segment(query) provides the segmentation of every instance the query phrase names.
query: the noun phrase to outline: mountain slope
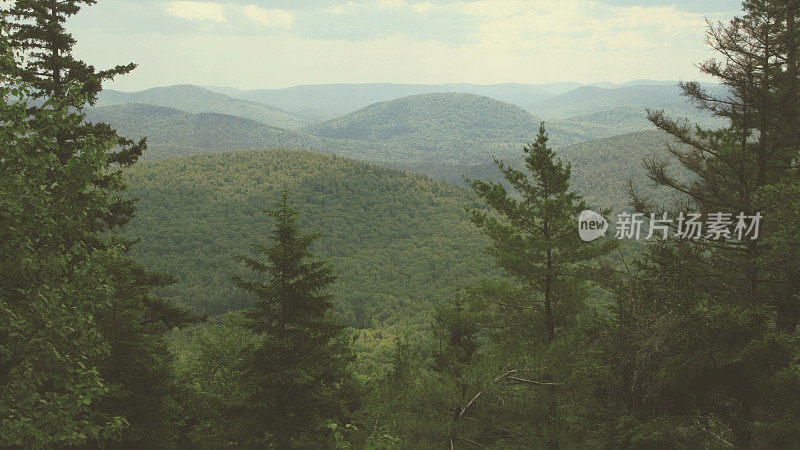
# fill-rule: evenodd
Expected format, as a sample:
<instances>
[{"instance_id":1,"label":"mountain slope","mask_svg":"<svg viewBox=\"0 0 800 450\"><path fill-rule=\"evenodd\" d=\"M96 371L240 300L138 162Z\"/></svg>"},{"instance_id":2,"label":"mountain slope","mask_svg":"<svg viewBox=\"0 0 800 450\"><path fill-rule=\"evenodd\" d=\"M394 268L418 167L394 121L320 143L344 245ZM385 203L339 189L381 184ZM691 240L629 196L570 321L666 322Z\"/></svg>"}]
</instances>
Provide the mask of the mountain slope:
<instances>
[{"instance_id":1,"label":"mountain slope","mask_svg":"<svg viewBox=\"0 0 800 450\"><path fill-rule=\"evenodd\" d=\"M667 108L680 108L686 110L689 105L687 99L683 97L681 89L675 84L645 85L634 84L613 88L607 88L591 86L585 86L539 102L526 105L526 109L534 114L551 119L564 119L571 116L592 114L610 110L622 106L656 109ZM722 88L718 85L706 84L705 87L716 94L721 94Z\"/></svg>"},{"instance_id":2,"label":"mountain slope","mask_svg":"<svg viewBox=\"0 0 800 450\"><path fill-rule=\"evenodd\" d=\"M173 272L181 281L162 292L167 298L201 312L216 313L249 305L252 299L229 283L230 274L248 272L234 260L234 255L249 252L251 241L266 242L271 222L261 211L278 199L280 189L289 188L291 201L300 213L302 228L322 234L313 251L334 264L339 278L334 291L340 317L352 326L369 326L419 315L414 323L426 323L421 319L433 304L453 294L453 289L494 269L481 250L487 244L470 224L462 207L475 204L473 197L457 187L328 155L303 151L273 150L256 152L232 152L140 163L127 171L131 196L138 198L137 216L127 227L128 236L144 238L133 250L133 256L151 269Z\"/></svg>"},{"instance_id":3,"label":"mountain slope","mask_svg":"<svg viewBox=\"0 0 800 450\"><path fill-rule=\"evenodd\" d=\"M541 121L517 106L487 97L470 94L445 93L415 95L372 105L335 119L306 127L302 130L323 138L362 140L370 142L390 143L419 150L427 154L425 160L433 162L455 162L466 163L487 161L492 155L503 156L512 155L518 146L534 139ZM588 137L563 128L551 127L550 133L555 143L562 144L585 141Z\"/></svg>"},{"instance_id":4,"label":"mountain slope","mask_svg":"<svg viewBox=\"0 0 800 450\"><path fill-rule=\"evenodd\" d=\"M266 124L283 128L295 129L303 125L306 121L271 106L264 104L232 98L226 95L191 85L175 85L177 86L162 87L131 93L109 90L103 90L98 99L97 107L134 103L140 103L168 107L191 113L215 113L226 114L245 118Z\"/></svg>"},{"instance_id":5,"label":"mountain slope","mask_svg":"<svg viewBox=\"0 0 800 450\"><path fill-rule=\"evenodd\" d=\"M105 121L120 131L121 135L133 138L148 137L149 148L142 159L153 159L213 152L275 148L288 148L312 150L375 162L427 161L434 162L481 162L490 159L492 155L505 156L514 154L519 143L527 141L522 132L525 128L508 129L508 133L515 133L516 139L502 139L502 131L486 129L482 132L498 138L468 139L469 128L446 130L448 118L461 113L459 109L448 110L442 118L431 116L429 121L420 123L421 128L405 133L392 133L396 139L360 140L322 137L309 134L302 130L285 130L238 117L212 113L192 114L168 108L139 104L128 104L89 109L87 119L92 122ZM392 119L383 119L374 124L382 133L396 128ZM519 108L508 105L519 110L523 119L532 127L538 122ZM427 123L442 122L445 130Z\"/></svg>"},{"instance_id":6,"label":"mountain slope","mask_svg":"<svg viewBox=\"0 0 800 450\"><path fill-rule=\"evenodd\" d=\"M447 140L458 139L472 140L481 139L515 139L528 137L531 129L538 127L538 120L517 106L492 99L488 97L469 94L438 93L409 96L396 100L374 104L336 119L306 127L303 129L321 137L356 139L372 141L398 140L407 141L414 136L420 139L417 145L432 146Z\"/></svg>"},{"instance_id":7,"label":"mountain slope","mask_svg":"<svg viewBox=\"0 0 800 450\"><path fill-rule=\"evenodd\" d=\"M569 117L565 119L551 121L549 123L559 129L566 129L578 134L590 136L591 140L611 137L635 132L653 130L654 126L647 118L647 107L641 106L622 105L598 112ZM650 109L664 109L668 115L678 118L687 118L692 122L706 128L722 127L723 121L705 114L688 104L674 104L672 105L663 105L659 108L654 107Z\"/></svg>"},{"instance_id":8,"label":"mountain slope","mask_svg":"<svg viewBox=\"0 0 800 450\"><path fill-rule=\"evenodd\" d=\"M250 150L274 148L284 148L305 149L374 161L415 159L420 152L386 144L341 140L324 139L297 131L281 129L243 118L229 115L211 113L193 114L174 109L146 104L125 104L88 109L87 120L91 122L107 122L119 131L121 135L134 139L148 137L148 148L141 160L150 160L207 153L213 153L237 150Z\"/></svg>"},{"instance_id":9,"label":"mountain slope","mask_svg":"<svg viewBox=\"0 0 800 450\"><path fill-rule=\"evenodd\" d=\"M666 149L667 142L675 145L670 137L658 130L651 130L596 140L565 147L555 147L556 154L565 162L569 161L572 165L571 187L583 195L589 205L600 209L610 207L617 211L627 208L629 199L626 186L629 179L638 187L651 191L658 200L669 201L669 193L664 189L652 189L647 174L642 163L644 158L658 157L663 159L669 155ZM502 180L502 175L492 161L479 164L432 164L398 163L390 166L410 172L424 174L434 179L457 184L463 184L463 178ZM505 161L522 168L521 148L517 154ZM679 172L680 176L685 177L685 172Z\"/></svg>"},{"instance_id":10,"label":"mountain slope","mask_svg":"<svg viewBox=\"0 0 800 450\"><path fill-rule=\"evenodd\" d=\"M429 93L446 92L469 93L488 96L499 100L522 105L540 101L574 87L572 84L530 85L508 83L492 85L480 85L465 83L443 84L444 85L416 84L367 83L363 84L334 84L297 86L281 89L241 90L219 87L209 87L209 89L238 98L270 104L287 111L321 110L336 115L346 114L375 103L389 101L408 96Z\"/></svg>"}]
</instances>

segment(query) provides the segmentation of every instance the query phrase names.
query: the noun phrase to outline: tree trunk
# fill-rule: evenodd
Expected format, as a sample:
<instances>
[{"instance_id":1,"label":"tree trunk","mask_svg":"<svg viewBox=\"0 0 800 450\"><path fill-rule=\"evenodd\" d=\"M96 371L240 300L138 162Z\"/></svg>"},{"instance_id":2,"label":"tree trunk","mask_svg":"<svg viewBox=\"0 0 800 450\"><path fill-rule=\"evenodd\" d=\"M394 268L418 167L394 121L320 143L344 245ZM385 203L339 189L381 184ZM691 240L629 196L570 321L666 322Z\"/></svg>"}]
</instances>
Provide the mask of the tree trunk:
<instances>
[{"instance_id":1,"label":"tree trunk","mask_svg":"<svg viewBox=\"0 0 800 450\"><path fill-rule=\"evenodd\" d=\"M552 250L548 248L546 259L546 271L544 291L544 304L545 320L547 328L547 335L548 343L552 343L554 340L554 320L552 308L552 301L551 294L553 278L552 271Z\"/></svg>"}]
</instances>

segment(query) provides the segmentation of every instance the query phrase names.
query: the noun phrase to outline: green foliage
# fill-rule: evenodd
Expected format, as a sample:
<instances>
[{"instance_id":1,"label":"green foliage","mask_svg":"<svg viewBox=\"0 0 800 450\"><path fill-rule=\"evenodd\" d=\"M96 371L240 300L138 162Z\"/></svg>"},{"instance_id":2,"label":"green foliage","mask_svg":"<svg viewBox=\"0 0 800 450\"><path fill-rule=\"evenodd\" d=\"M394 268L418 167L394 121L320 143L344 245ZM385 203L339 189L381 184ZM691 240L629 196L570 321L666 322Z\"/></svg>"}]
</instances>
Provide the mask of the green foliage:
<instances>
[{"instance_id":1,"label":"green foliage","mask_svg":"<svg viewBox=\"0 0 800 450\"><path fill-rule=\"evenodd\" d=\"M150 289L170 283L170 277L152 274L126 257L130 245L116 234L133 217L133 200L126 198L121 169L134 163L146 145L122 138L107 124L86 124L83 109L95 101L103 81L133 70L133 64L100 71L72 56L75 39L64 30L64 22L93 0L52 2L25 0L15 2L3 16L3 27L8 27L12 54L3 40L3 85L18 87L3 90L6 133L2 147L4 233L3 266L9 265L9 277L0 288L4 316L0 333L4 389L2 428L3 444L37 448L82 445L93 447L170 445L174 440L175 403L171 399L171 358L161 337L167 329L187 323L189 316L150 294Z\"/></svg>"},{"instance_id":2,"label":"green foliage","mask_svg":"<svg viewBox=\"0 0 800 450\"><path fill-rule=\"evenodd\" d=\"M0 445L35 448L82 444L88 439L104 439L118 434L126 422L122 417L105 415L94 410L93 403L108 392L108 386L91 362L106 356L109 350L94 316L114 293L113 280L105 266L121 257L121 249L114 246L95 247L98 238L90 224L111 211L122 186L121 179L111 176L105 189L95 189L96 183L110 163L109 151L113 143L86 136L72 142L79 152L66 155L57 141L58 130L71 130L83 120L80 114L69 111L67 107L85 101L85 94L67 85L60 97L48 99L43 106L31 110L25 102L12 99L29 98L27 85L19 81L15 58L4 38L0 38L0 55L2 59L0 117L3 126L0 132L0 212L0 322Z\"/></svg>"},{"instance_id":3,"label":"green foliage","mask_svg":"<svg viewBox=\"0 0 800 450\"><path fill-rule=\"evenodd\" d=\"M787 278L796 262L785 260L775 245L790 245L784 233L792 228L795 216L776 204L781 197L776 188L791 192L795 176L791 170L797 154L800 91L796 89L798 69L797 5L790 2L745 1L745 14L728 23L711 26L708 41L723 59L706 61L699 66L705 74L719 78L729 89L729 95L718 97L697 83L682 84L683 91L703 109L727 121L726 129L708 130L666 117L662 111L650 112L650 121L685 145L668 149L682 167L697 176L688 182L673 175L661 158L646 161L651 180L686 196L681 203L665 207L633 193L633 207L642 212L689 211L753 215L768 210L775 216L763 218L769 224L757 235L716 240L685 241L678 238L652 245L628 281L620 284L616 334L608 346L608 360L622 369L612 376L617 386L604 392L629 413L621 432L611 433L616 439L614 446L633 436L652 446L706 447L720 444L744 448L796 447L800 441L796 426L786 424L797 420L800 385L796 370L800 347L796 331L800 317L798 297ZM666 423L667 429L654 432Z\"/></svg>"},{"instance_id":4,"label":"green foliage","mask_svg":"<svg viewBox=\"0 0 800 450\"><path fill-rule=\"evenodd\" d=\"M471 219L491 240L489 251L498 266L521 283L542 294L539 309L545 315L541 318L546 326L548 343L554 341L556 329L566 320L560 312L572 310L583 301L575 289L590 268L581 266L615 248L615 242L592 244L581 241L576 231L577 215L587 207L579 195L570 190L571 164L565 165L555 157L555 152L547 146L548 140L543 123L536 141L524 148L525 172L495 161L506 181L515 190L515 195L510 195L503 184L483 181L468 181L473 190L491 208L491 212L471 210ZM518 314L526 317L526 311L537 307L522 307Z\"/></svg>"},{"instance_id":5,"label":"green foliage","mask_svg":"<svg viewBox=\"0 0 800 450\"><path fill-rule=\"evenodd\" d=\"M298 213L288 206L288 193L284 191L282 201L268 213L276 222L271 234L272 246L254 242L253 248L261 259L243 255L236 257L255 273L254 277L233 276L234 284L256 296L257 301L245 314L247 328L263 337L247 364L246 378L258 388L243 404L244 412L252 431L265 434L265 444L274 448L317 448L325 442L320 433L327 419L342 420L356 404L350 372L351 352L343 327L330 320L329 311L333 305L326 289L334 281L333 266L313 259L310 248L316 236L301 233L297 224Z\"/></svg>"},{"instance_id":6,"label":"green foliage","mask_svg":"<svg viewBox=\"0 0 800 450\"><path fill-rule=\"evenodd\" d=\"M255 394L257 388L252 379L247 378L248 367L256 348L260 347L263 337L253 332L245 326L245 320L241 313L230 313L211 319L205 323L178 333L173 339L173 348L179 356L176 366L178 382L181 391L179 400L183 409L184 418L180 438L180 448L199 448L213 449L230 448L240 448L254 445L254 441L260 437L259 433L253 434L242 414L242 405Z\"/></svg>"},{"instance_id":7,"label":"green foliage","mask_svg":"<svg viewBox=\"0 0 800 450\"><path fill-rule=\"evenodd\" d=\"M176 274L180 282L159 292L166 298L199 312L213 314L251 306L253 298L231 287L226 278L239 269L233 256L246 250L246 242L257 240L267 221L259 211L275 200L278 191L285 187L295 192L293 200L301 214L301 226L322 236L315 244L315 252L335 265L338 278L331 291L337 301L337 317L347 324L362 328L401 321L425 324L431 305L450 294L451 287L477 278L487 271L487 260L479 254L484 243L462 215L463 205L474 201L467 193L457 188L418 177L321 154L299 151L268 151L219 154L141 164L127 172L132 195L138 197L141 214L127 227L130 235L144 238L131 252L137 261L153 269Z\"/></svg>"}]
</instances>

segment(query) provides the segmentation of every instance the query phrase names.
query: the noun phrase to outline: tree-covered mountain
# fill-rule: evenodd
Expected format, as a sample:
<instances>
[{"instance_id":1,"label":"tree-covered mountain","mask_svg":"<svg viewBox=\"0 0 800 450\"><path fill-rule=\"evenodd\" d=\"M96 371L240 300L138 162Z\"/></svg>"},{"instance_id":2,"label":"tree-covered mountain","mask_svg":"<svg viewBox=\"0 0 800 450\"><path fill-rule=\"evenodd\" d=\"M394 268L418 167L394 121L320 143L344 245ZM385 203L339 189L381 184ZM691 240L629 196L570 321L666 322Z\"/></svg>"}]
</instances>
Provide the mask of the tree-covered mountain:
<instances>
[{"instance_id":1,"label":"tree-covered mountain","mask_svg":"<svg viewBox=\"0 0 800 450\"><path fill-rule=\"evenodd\" d=\"M146 160L239 150L253 150L271 148L298 148L340 155L358 159L377 161L398 161L407 159L416 160L421 152L395 145L344 140L323 139L303 132L272 127L259 122L231 115L212 113L193 114L170 108L144 104L124 104L88 109L86 115L87 121L108 123L129 138L148 138L148 147L141 159Z\"/></svg>"},{"instance_id":2,"label":"tree-covered mountain","mask_svg":"<svg viewBox=\"0 0 800 450\"><path fill-rule=\"evenodd\" d=\"M489 161L492 155L507 156L518 154L518 148L535 134L539 121L521 108L485 97L453 93L416 96L371 106L350 115L301 130L286 130L235 116L211 113L191 114L174 109L144 104L125 104L89 109L86 120L107 122L131 138L148 137L149 148L143 159L155 159L201 153L272 148L295 148L324 152L372 162L421 162L462 164ZM590 138L555 129L552 134L554 142L582 142Z\"/></svg>"},{"instance_id":3,"label":"tree-covered mountain","mask_svg":"<svg viewBox=\"0 0 800 450\"><path fill-rule=\"evenodd\" d=\"M565 162L569 161L572 165L572 176L571 183L574 189L584 196L590 206L601 208L612 207L616 212L627 208L629 199L625 184L630 180L638 187L650 189L650 182L642 160L656 155L665 156L666 144L673 141L664 133L657 130L651 130L606 138L555 149L557 156ZM434 179L455 184L463 184L465 176L470 179L488 179L496 181L501 180L501 175L492 161L478 164L431 164L403 163L391 164L391 167L410 172L424 174ZM518 155L504 161L516 166L521 166L522 162ZM666 194L664 190L653 189L652 194L663 199Z\"/></svg>"},{"instance_id":4,"label":"tree-covered mountain","mask_svg":"<svg viewBox=\"0 0 800 450\"><path fill-rule=\"evenodd\" d=\"M90 121L104 121L111 124L125 136L136 138L147 136L149 147L142 159L147 160L240 150L257 150L273 148L289 148L309 150L352 158L415 173L424 174L434 179L461 185L464 175L473 178L492 178L499 175L491 160L492 155L512 161L517 160L524 139L520 138L518 142L508 142L501 147L488 145L469 147L466 151L481 151L469 159L461 158L448 159L420 148L409 146L395 135L395 143L382 141L324 138L297 131L284 130L237 117L218 114L191 114L169 108L133 104L89 109L87 116ZM642 158L663 153L668 139L662 132L651 130L566 146L554 146L558 156L573 163L573 184L591 203L618 209L625 207L627 200L624 185L629 178L639 185L646 185L648 181L642 163ZM458 135L452 132L453 152L460 150ZM520 126L537 124L534 119L520 122ZM486 128L486 133L492 133L491 128Z\"/></svg>"},{"instance_id":5,"label":"tree-covered mountain","mask_svg":"<svg viewBox=\"0 0 800 450\"><path fill-rule=\"evenodd\" d=\"M236 98L272 105L294 114L303 111L319 111L335 116L349 113L374 103L383 102L417 94L450 92L482 95L521 106L534 105L585 86L575 82L557 82L555 83L533 84L503 83L486 85L469 83L421 84L370 83L302 85L279 89L267 89L245 90L227 87L203 86L204 88ZM601 88L607 90L637 86L646 86L641 89L661 89L661 86L676 86L677 81L635 80L621 84L607 83L595 83L587 86Z\"/></svg>"},{"instance_id":6,"label":"tree-covered mountain","mask_svg":"<svg viewBox=\"0 0 800 450\"><path fill-rule=\"evenodd\" d=\"M428 84L363 83L365 84L332 84L295 86L282 89L241 90L221 87L207 87L210 89L237 98L270 104L287 111L297 112L302 111L323 111L336 116L349 113L372 104L393 100L408 96L428 93L447 92L469 93L491 97L499 100L522 105L537 102L579 86L575 83L557 83L545 85L529 85L508 83L489 85L481 85L465 83L457 83L437 85Z\"/></svg>"},{"instance_id":7,"label":"tree-covered mountain","mask_svg":"<svg viewBox=\"0 0 800 450\"><path fill-rule=\"evenodd\" d=\"M290 129L298 128L309 121L276 108L267 104L234 98L193 85L174 85L176 86L159 87L132 93L109 90L103 90L98 99L97 106L107 106L134 103L140 103L173 108L192 113L218 113L242 117L273 126Z\"/></svg>"},{"instance_id":8,"label":"tree-covered mountain","mask_svg":"<svg viewBox=\"0 0 800 450\"><path fill-rule=\"evenodd\" d=\"M563 119L551 121L550 124L560 129L567 129L579 134L590 136L593 140L611 137L636 132L654 130L653 124L647 118L647 107L643 106L620 105L607 110L572 116ZM677 117L685 118L704 127L714 128L722 126L722 121L707 114L699 113L697 109L688 104L661 105L667 114Z\"/></svg>"},{"instance_id":9,"label":"tree-covered mountain","mask_svg":"<svg viewBox=\"0 0 800 450\"><path fill-rule=\"evenodd\" d=\"M541 121L518 106L483 96L455 93L436 93L410 96L395 100L374 104L344 116L324 122L307 126L303 130L320 137L396 144L408 148L415 148L428 154L425 160L432 162L455 162L468 163L485 161L492 155L508 155L517 153L517 148L534 137ZM562 145L589 140L589 136L575 133L570 130L555 126L550 128L553 142Z\"/></svg>"},{"instance_id":10,"label":"tree-covered mountain","mask_svg":"<svg viewBox=\"0 0 800 450\"><path fill-rule=\"evenodd\" d=\"M524 139L530 137L531 127L538 127L539 120L515 105L498 101L488 97L469 94L445 93L435 93L410 96L395 100L373 104L354 112L326 122L305 127L306 132L323 137L353 139L372 141L385 141L402 142L423 147L432 147L458 139L469 140L499 139L504 140Z\"/></svg>"},{"instance_id":11,"label":"tree-covered mountain","mask_svg":"<svg viewBox=\"0 0 800 450\"><path fill-rule=\"evenodd\" d=\"M143 239L133 250L133 257L154 270L171 272L179 278L178 283L163 290L162 295L180 305L187 305L200 312L214 314L251 305L252 298L232 284L228 278L242 270L234 255L248 253L251 241L266 242L271 224L261 210L270 207L284 187L292 192L290 201L300 213L302 229L321 234L313 252L334 264L339 278L333 290L339 316L352 326L364 327L417 317L413 322L421 324L433 305L453 294L453 289L493 271L482 249L486 242L469 223L463 207L474 204L474 197L458 187L333 156L304 151L273 150L256 152L230 152L142 163L127 171L131 196L139 198L136 218L128 225L127 236Z\"/></svg>"},{"instance_id":12,"label":"tree-covered mountain","mask_svg":"<svg viewBox=\"0 0 800 450\"><path fill-rule=\"evenodd\" d=\"M676 109L676 112L692 112L695 116L698 111L692 111L688 108L689 104L678 85L676 83L654 85L634 84L611 88L595 86L584 86L539 102L532 103L525 105L526 109L534 114L551 120L611 111L620 106L635 107L641 110L645 108L656 109ZM722 88L714 83L702 85L714 92L721 92Z\"/></svg>"}]
</instances>

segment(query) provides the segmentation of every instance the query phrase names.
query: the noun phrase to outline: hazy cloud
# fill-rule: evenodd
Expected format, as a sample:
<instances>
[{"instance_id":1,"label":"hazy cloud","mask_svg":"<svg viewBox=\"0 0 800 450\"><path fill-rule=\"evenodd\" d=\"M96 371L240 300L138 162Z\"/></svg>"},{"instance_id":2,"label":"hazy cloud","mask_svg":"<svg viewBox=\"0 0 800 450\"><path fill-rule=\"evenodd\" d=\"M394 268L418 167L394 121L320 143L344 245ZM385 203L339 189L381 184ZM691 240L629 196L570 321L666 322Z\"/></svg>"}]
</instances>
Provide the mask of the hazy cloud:
<instances>
[{"instance_id":1,"label":"hazy cloud","mask_svg":"<svg viewBox=\"0 0 800 450\"><path fill-rule=\"evenodd\" d=\"M222 6L212 2L186 1L174 1L169 3L166 12L171 15L181 18L191 20L218 22L226 22Z\"/></svg>"},{"instance_id":2,"label":"hazy cloud","mask_svg":"<svg viewBox=\"0 0 800 450\"><path fill-rule=\"evenodd\" d=\"M295 17L289 11L281 9L266 9L252 4L244 6L244 12L248 17L262 25L269 27L274 27L284 29L291 29Z\"/></svg>"},{"instance_id":3,"label":"hazy cloud","mask_svg":"<svg viewBox=\"0 0 800 450\"><path fill-rule=\"evenodd\" d=\"M378 7L381 8L389 9L394 8L400 8L406 5L404 0L378 0L377 3Z\"/></svg>"},{"instance_id":4,"label":"hazy cloud","mask_svg":"<svg viewBox=\"0 0 800 450\"><path fill-rule=\"evenodd\" d=\"M422 13L423 12L430 10L433 6L434 5L430 2L419 2L421 3L416 3L412 5L412 9L416 12Z\"/></svg>"},{"instance_id":5,"label":"hazy cloud","mask_svg":"<svg viewBox=\"0 0 800 450\"><path fill-rule=\"evenodd\" d=\"M416 82L423 83L466 82L486 83L507 82L529 83L558 81L621 82L639 78L662 79L694 79L701 76L694 64L711 56L704 42L704 17L726 20L736 8L734 0L728 0L731 6L708 11L685 0L360 0L222 0L198 1L140 0L105 0L80 12L68 25L78 40L77 55L102 68L133 60L140 68L113 85L122 89L141 89L157 85L189 83L258 88L333 82Z\"/></svg>"}]
</instances>

